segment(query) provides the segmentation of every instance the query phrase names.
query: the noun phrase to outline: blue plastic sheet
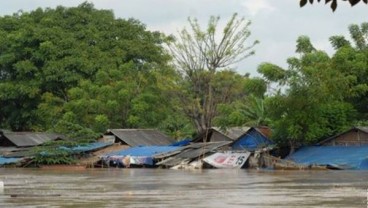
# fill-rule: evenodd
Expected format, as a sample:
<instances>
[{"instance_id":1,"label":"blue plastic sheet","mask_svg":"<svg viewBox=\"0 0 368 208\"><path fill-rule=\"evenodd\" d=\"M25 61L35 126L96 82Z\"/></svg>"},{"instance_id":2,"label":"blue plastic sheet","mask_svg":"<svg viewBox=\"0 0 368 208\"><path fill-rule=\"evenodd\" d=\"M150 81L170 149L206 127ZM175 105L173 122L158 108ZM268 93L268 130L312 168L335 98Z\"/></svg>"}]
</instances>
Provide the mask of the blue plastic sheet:
<instances>
[{"instance_id":1,"label":"blue plastic sheet","mask_svg":"<svg viewBox=\"0 0 368 208\"><path fill-rule=\"evenodd\" d=\"M103 160L107 162L112 162L118 165L118 166L127 167L132 164L137 165L154 165L154 158L153 160L154 155L175 151L182 147L179 146L137 146L139 147L134 147L127 149L115 152L110 153L103 156L102 157Z\"/></svg>"},{"instance_id":2,"label":"blue plastic sheet","mask_svg":"<svg viewBox=\"0 0 368 208\"><path fill-rule=\"evenodd\" d=\"M255 129L256 128L252 128L252 129L238 139L232 144L232 148L236 150L241 150L245 149L246 150L253 151L259 148L265 147L274 143L266 137Z\"/></svg>"},{"instance_id":3,"label":"blue plastic sheet","mask_svg":"<svg viewBox=\"0 0 368 208\"><path fill-rule=\"evenodd\" d=\"M8 158L0 157L0 165L10 164L15 163L21 160L23 158Z\"/></svg>"},{"instance_id":4,"label":"blue plastic sheet","mask_svg":"<svg viewBox=\"0 0 368 208\"><path fill-rule=\"evenodd\" d=\"M153 156L157 154L169 152L174 151L182 147L178 146L137 146L139 147L134 147L127 149L115 152L110 153L105 156L128 156L126 155L133 156Z\"/></svg>"},{"instance_id":5,"label":"blue plastic sheet","mask_svg":"<svg viewBox=\"0 0 368 208\"><path fill-rule=\"evenodd\" d=\"M93 151L104 148L105 147L112 145L114 143L97 142L93 142L95 143L90 143L83 145L75 146L70 148L68 147L59 147L62 149L69 151L73 153L88 152Z\"/></svg>"},{"instance_id":6,"label":"blue plastic sheet","mask_svg":"<svg viewBox=\"0 0 368 208\"><path fill-rule=\"evenodd\" d=\"M179 141L172 144L169 146L185 146L190 144L191 140L192 139L186 139Z\"/></svg>"},{"instance_id":7,"label":"blue plastic sheet","mask_svg":"<svg viewBox=\"0 0 368 208\"><path fill-rule=\"evenodd\" d=\"M343 169L351 169L368 170L368 146L315 146L303 147L287 158L301 164L310 165L324 165L338 168Z\"/></svg>"}]
</instances>

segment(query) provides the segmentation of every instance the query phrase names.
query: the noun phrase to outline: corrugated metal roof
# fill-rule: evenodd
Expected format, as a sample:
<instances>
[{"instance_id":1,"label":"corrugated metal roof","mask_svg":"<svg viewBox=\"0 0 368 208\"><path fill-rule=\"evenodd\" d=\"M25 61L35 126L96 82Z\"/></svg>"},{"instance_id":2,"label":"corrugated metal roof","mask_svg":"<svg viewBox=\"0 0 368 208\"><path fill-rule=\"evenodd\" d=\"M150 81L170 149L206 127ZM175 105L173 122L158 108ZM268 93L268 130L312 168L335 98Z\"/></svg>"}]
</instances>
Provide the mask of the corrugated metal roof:
<instances>
[{"instance_id":1,"label":"corrugated metal roof","mask_svg":"<svg viewBox=\"0 0 368 208\"><path fill-rule=\"evenodd\" d=\"M68 147L60 146L59 148L64 150L69 151L70 154L74 154L90 152L99 150L106 147L110 146L114 143L95 142L93 143L85 144L72 147ZM8 154L4 155L4 157L8 158L15 157L19 158L20 157L30 157L35 156L35 151L32 150L32 148L17 148L18 151L14 151ZM44 154L49 154L45 152Z\"/></svg>"},{"instance_id":2,"label":"corrugated metal roof","mask_svg":"<svg viewBox=\"0 0 368 208\"><path fill-rule=\"evenodd\" d=\"M192 145L187 146L187 149L182 151L180 154L176 155L176 157L185 158L190 158L190 159L198 157L203 155L220 147L230 144L232 142L225 141L223 142L204 143L199 143Z\"/></svg>"},{"instance_id":3,"label":"corrugated metal roof","mask_svg":"<svg viewBox=\"0 0 368 208\"><path fill-rule=\"evenodd\" d=\"M308 165L325 165L338 168L345 169L355 169L368 170L368 146L311 146L307 147L303 147L290 156L286 158L294 161L301 164Z\"/></svg>"},{"instance_id":4,"label":"corrugated metal roof","mask_svg":"<svg viewBox=\"0 0 368 208\"><path fill-rule=\"evenodd\" d=\"M331 141L332 140L336 139L336 138L341 136L349 132L354 131L361 131L367 133L368 133L368 127L362 126L358 126L360 127L353 127L350 129L341 133L328 138L318 143L318 145L322 145L326 143Z\"/></svg>"},{"instance_id":5,"label":"corrugated metal roof","mask_svg":"<svg viewBox=\"0 0 368 208\"><path fill-rule=\"evenodd\" d=\"M360 130L366 133L368 133L368 127L366 126L357 126L359 127L355 127L355 128Z\"/></svg>"},{"instance_id":6,"label":"corrugated metal roof","mask_svg":"<svg viewBox=\"0 0 368 208\"><path fill-rule=\"evenodd\" d=\"M27 157L31 157L35 155L34 151L31 150L31 148L18 148L17 150L7 154L2 157L9 158L18 158Z\"/></svg>"},{"instance_id":7,"label":"corrugated metal roof","mask_svg":"<svg viewBox=\"0 0 368 208\"><path fill-rule=\"evenodd\" d=\"M161 165L174 166L179 164L181 161L186 160L191 160L195 158L197 158L215 150L219 148L227 145L231 143L232 142L226 141L222 142L218 142L200 143L194 143L190 145L183 147L183 150L178 154L165 160L158 163L156 164Z\"/></svg>"},{"instance_id":8,"label":"corrugated metal roof","mask_svg":"<svg viewBox=\"0 0 368 208\"><path fill-rule=\"evenodd\" d=\"M222 133L231 139L234 140L238 138L250 129L250 127L233 127L227 128L224 130L223 130L218 127L213 127L215 130Z\"/></svg>"},{"instance_id":9,"label":"corrugated metal roof","mask_svg":"<svg viewBox=\"0 0 368 208\"><path fill-rule=\"evenodd\" d=\"M0 156L8 154L14 151L18 150L18 148L13 146L14 147L0 147Z\"/></svg>"},{"instance_id":10,"label":"corrugated metal roof","mask_svg":"<svg viewBox=\"0 0 368 208\"><path fill-rule=\"evenodd\" d=\"M16 146L19 147L36 146L44 143L48 141L59 139L63 139L64 137L63 135L59 134L50 133L36 132L3 132L1 137L4 137L10 141Z\"/></svg>"},{"instance_id":11,"label":"corrugated metal roof","mask_svg":"<svg viewBox=\"0 0 368 208\"><path fill-rule=\"evenodd\" d=\"M114 135L122 141L130 146L134 147L135 146L143 146L162 145L169 145L175 142L175 141L164 134L157 130L151 129L112 129L107 132Z\"/></svg>"},{"instance_id":12,"label":"corrugated metal roof","mask_svg":"<svg viewBox=\"0 0 368 208\"><path fill-rule=\"evenodd\" d=\"M209 128L206 136L206 132L203 132L195 137L193 140L193 142L214 142L214 140L219 141L233 141L235 140L246 132L251 128L249 127L231 127L224 129L223 129L219 127L211 127L210 130ZM219 134L223 135L223 138L218 138L218 135L214 134L217 132ZM205 140L203 139L206 138Z\"/></svg>"}]
</instances>

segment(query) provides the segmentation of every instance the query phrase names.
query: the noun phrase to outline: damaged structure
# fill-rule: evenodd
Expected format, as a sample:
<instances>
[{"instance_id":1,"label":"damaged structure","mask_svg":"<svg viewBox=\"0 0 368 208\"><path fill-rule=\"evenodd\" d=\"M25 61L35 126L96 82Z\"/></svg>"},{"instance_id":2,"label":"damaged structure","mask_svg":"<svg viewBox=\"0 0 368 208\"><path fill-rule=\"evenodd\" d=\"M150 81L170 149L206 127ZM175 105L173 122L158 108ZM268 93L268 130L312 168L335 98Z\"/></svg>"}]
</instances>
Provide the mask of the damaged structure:
<instances>
[{"instance_id":1,"label":"damaged structure","mask_svg":"<svg viewBox=\"0 0 368 208\"><path fill-rule=\"evenodd\" d=\"M254 156L269 150L264 147L270 147L273 143L266 135L270 135L270 130L264 127L260 128L246 127L235 127L224 130L214 127L204 133L200 134L189 143L188 141L181 141L174 144L168 145L169 141L165 138L159 142L157 138L163 138L156 136L159 134L149 134L151 131L136 133L134 129L130 131L126 130L110 130L110 135L115 135L115 142L124 141L124 144L132 146L131 148L124 150L103 155L100 159L104 166L125 167L157 167L177 169L221 168L243 168L249 166L248 161L249 158L254 158ZM137 139L134 143L128 139L128 135L133 138L137 138L142 134L144 139ZM154 145L148 144L154 142Z\"/></svg>"},{"instance_id":2,"label":"damaged structure","mask_svg":"<svg viewBox=\"0 0 368 208\"><path fill-rule=\"evenodd\" d=\"M140 146L166 145L169 145L175 142L175 141L166 135L157 130L153 129L110 129L105 133L104 137L110 136L115 143L119 143L123 145L127 145L131 147Z\"/></svg>"},{"instance_id":3,"label":"damaged structure","mask_svg":"<svg viewBox=\"0 0 368 208\"><path fill-rule=\"evenodd\" d=\"M323 166L330 169L347 169L368 170L368 127L354 127L346 131L322 141L314 146L306 146L299 149L296 152L286 158L300 164L311 166Z\"/></svg>"},{"instance_id":4,"label":"damaged structure","mask_svg":"<svg viewBox=\"0 0 368 208\"><path fill-rule=\"evenodd\" d=\"M41 132L14 132L0 131L0 166L4 165L8 165L18 163L23 161L25 157L31 157L33 153L29 150L33 147L38 146L51 141L63 140L64 136L60 134Z\"/></svg>"},{"instance_id":5,"label":"damaged structure","mask_svg":"<svg viewBox=\"0 0 368 208\"><path fill-rule=\"evenodd\" d=\"M239 138L239 137L250 129L250 127L232 127L224 129L223 129L219 127L212 127L205 131L195 137L195 138L191 141L196 143L207 142L212 142L229 141L233 141Z\"/></svg>"},{"instance_id":6,"label":"damaged structure","mask_svg":"<svg viewBox=\"0 0 368 208\"><path fill-rule=\"evenodd\" d=\"M176 153L176 155L181 147L179 146L138 146L123 150L106 154L101 157L102 160L105 164L105 166L111 167L118 167L147 166L152 167L156 165L156 161L162 157L163 154L169 156Z\"/></svg>"},{"instance_id":7,"label":"damaged structure","mask_svg":"<svg viewBox=\"0 0 368 208\"><path fill-rule=\"evenodd\" d=\"M266 132L266 128L264 126L262 129L253 127L248 129L245 133L239 136L232 144L232 149L237 150L244 150L253 151L275 144L262 132Z\"/></svg>"},{"instance_id":8,"label":"damaged structure","mask_svg":"<svg viewBox=\"0 0 368 208\"><path fill-rule=\"evenodd\" d=\"M227 150L229 149L228 145L232 142L226 141L220 142L197 143L193 143L182 148L180 153L166 159L157 164L164 167L170 167L174 169L184 169L188 168L193 169L197 169L202 168L202 159L207 156L215 153L221 150Z\"/></svg>"}]
</instances>

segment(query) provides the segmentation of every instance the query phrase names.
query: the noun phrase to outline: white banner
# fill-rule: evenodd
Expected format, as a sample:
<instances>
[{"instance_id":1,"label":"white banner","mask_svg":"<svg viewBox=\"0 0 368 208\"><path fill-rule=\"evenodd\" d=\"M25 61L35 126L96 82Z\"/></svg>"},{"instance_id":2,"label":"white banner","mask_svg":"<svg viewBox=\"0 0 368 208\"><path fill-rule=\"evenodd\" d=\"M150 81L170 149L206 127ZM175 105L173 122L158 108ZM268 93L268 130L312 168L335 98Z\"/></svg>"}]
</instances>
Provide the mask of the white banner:
<instances>
[{"instance_id":1,"label":"white banner","mask_svg":"<svg viewBox=\"0 0 368 208\"><path fill-rule=\"evenodd\" d=\"M236 153L228 152L226 153L216 153L205 158L203 160L214 167L219 168L241 168L250 156L250 152L240 153Z\"/></svg>"}]
</instances>

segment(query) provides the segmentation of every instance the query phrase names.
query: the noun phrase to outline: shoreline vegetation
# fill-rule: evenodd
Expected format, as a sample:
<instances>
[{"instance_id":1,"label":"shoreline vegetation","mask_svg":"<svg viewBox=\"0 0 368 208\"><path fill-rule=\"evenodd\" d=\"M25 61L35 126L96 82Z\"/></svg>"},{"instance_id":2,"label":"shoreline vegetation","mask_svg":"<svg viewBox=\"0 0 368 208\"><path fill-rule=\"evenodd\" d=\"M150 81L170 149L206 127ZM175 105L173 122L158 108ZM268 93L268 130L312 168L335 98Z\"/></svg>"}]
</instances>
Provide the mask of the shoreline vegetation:
<instances>
[{"instance_id":1,"label":"shoreline vegetation","mask_svg":"<svg viewBox=\"0 0 368 208\"><path fill-rule=\"evenodd\" d=\"M166 167L183 166L206 167L207 163L202 161L217 153L221 161L237 167L252 167L249 161L255 160L255 167L314 168L318 169L320 165L334 169L367 169L368 128L368 60L368 23L353 23L347 29L349 36L336 35L328 38L334 51L331 55L315 47L307 34L296 39L296 54L286 60L288 67L283 68L272 63L260 63L257 69L258 75L240 74L233 68L236 64L255 54L259 42L251 37L251 21L235 13L228 19L223 27L219 26L220 17L210 16L206 27L201 26L198 20L192 17L188 18L188 26L178 30L177 34L167 34L157 31L149 31L145 24L135 19L117 19L111 10L96 9L93 4L85 2L76 7L39 8L29 12L19 11L13 14L0 17L0 147L1 151L0 164L13 164L24 158L33 158L29 161L25 160L26 166L42 164L75 164L79 162L93 165L105 155L107 166L113 165L130 167L139 166L151 167L159 163ZM114 151L103 152L105 148L117 148L111 143L119 143L128 148L116 150L116 155L106 155ZM248 127L236 136L228 129ZM278 165L264 165L268 156L276 156L271 161ZM270 146L274 147L264 152L258 157L255 151ZM175 141L184 141L188 137L192 142L174 145ZM119 130L126 136L117 135L108 129ZM296 164L280 159L291 158ZM163 133L151 134L153 129ZM147 147L136 150L137 145ZM230 143L222 145L226 141ZM146 155L140 155L144 151Z\"/></svg>"}]
</instances>

